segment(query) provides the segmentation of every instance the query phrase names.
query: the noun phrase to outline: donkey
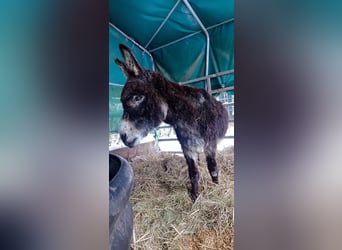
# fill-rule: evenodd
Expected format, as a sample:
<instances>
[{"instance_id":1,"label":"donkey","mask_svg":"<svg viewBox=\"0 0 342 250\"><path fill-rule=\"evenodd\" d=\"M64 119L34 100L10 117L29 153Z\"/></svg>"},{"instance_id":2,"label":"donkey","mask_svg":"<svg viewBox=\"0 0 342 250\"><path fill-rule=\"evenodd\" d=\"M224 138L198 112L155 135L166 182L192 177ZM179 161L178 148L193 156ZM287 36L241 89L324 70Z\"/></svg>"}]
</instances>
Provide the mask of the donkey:
<instances>
[{"instance_id":1,"label":"donkey","mask_svg":"<svg viewBox=\"0 0 342 250\"><path fill-rule=\"evenodd\" d=\"M191 197L194 202L199 194L199 174L197 163L199 153L204 151L206 158L207 166L213 182L218 184L219 176L219 172L216 160L217 143L219 139L223 138L228 127L228 112L221 103L217 101L203 89L194 88L187 86L183 86L168 80L157 72L142 68L129 49L124 45L120 43L119 48L126 62L122 62L116 57L115 62L126 76L127 81L122 91L121 100L123 107L123 113L119 130L120 136L125 145L129 147L133 147L140 143L141 139L163 122L167 123L173 126L183 151L188 167L188 171L191 184Z\"/></svg>"}]
</instances>

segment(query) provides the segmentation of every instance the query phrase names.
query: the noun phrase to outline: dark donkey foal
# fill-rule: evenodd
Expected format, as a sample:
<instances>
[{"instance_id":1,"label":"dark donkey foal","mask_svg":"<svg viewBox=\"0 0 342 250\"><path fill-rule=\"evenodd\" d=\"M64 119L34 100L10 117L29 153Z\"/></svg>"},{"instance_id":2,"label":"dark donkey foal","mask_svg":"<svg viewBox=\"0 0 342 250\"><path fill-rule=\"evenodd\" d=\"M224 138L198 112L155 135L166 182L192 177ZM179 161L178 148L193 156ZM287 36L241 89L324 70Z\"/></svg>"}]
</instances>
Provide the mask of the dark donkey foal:
<instances>
[{"instance_id":1,"label":"dark donkey foal","mask_svg":"<svg viewBox=\"0 0 342 250\"><path fill-rule=\"evenodd\" d=\"M199 173L197 166L198 153L204 151L206 158L209 172L214 183L218 183L218 177L219 171L215 160L218 140L224 136L228 126L228 113L221 103L217 101L204 90L180 85L167 80L160 74L156 72L144 69L139 65L135 58L127 47L120 43L119 47L124 58L125 62L115 59L116 63L127 77L127 81L122 91L121 100L124 111L121 122L120 129L120 136L123 142L129 147L133 147L140 143L140 140L144 137L153 129L160 125L163 121L173 126L183 151L188 167L192 188L191 193L193 201L197 198L199 193L198 189Z\"/></svg>"}]
</instances>

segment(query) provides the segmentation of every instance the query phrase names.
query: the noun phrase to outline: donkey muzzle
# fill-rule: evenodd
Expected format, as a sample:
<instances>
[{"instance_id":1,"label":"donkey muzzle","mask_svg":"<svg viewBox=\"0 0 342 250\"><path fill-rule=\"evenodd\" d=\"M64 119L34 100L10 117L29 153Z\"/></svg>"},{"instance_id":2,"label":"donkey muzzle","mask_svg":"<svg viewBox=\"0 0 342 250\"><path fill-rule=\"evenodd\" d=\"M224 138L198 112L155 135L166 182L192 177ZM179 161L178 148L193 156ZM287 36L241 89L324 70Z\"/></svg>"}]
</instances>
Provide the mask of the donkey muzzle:
<instances>
[{"instance_id":1,"label":"donkey muzzle","mask_svg":"<svg viewBox=\"0 0 342 250\"><path fill-rule=\"evenodd\" d=\"M128 142L127 135L126 133L122 133L124 134L120 134L120 137L122 141L123 141L125 145L131 148L133 148L137 143L137 139L139 138L133 138L133 140L129 141Z\"/></svg>"},{"instance_id":2,"label":"donkey muzzle","mask_svg":"<svg viewBox=\"0 0 342 250\"><path fill-rule=\"evenodd\" d=\"M141 140L144 136L143 131L140 130L135 127L134 123L126 119L122 119L121 122L120 129L119 131L121 140L123 141L125 145L132 148L133 147L140 143Z\"/></svg>"}]
</instances>

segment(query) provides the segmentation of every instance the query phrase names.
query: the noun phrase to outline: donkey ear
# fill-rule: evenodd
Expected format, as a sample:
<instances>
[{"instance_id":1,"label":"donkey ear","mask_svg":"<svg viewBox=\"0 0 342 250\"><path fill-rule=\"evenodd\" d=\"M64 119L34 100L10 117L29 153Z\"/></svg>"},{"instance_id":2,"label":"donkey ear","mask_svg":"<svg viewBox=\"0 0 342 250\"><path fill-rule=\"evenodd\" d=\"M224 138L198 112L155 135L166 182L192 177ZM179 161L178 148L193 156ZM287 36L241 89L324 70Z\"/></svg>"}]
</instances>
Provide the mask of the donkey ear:
<instances>
[{"instance_id":1,"label":"donkey ear","mask_svg":"<svg viewBox=\"0 0 342 250\"><path fill-rule=\"evenodd\" d=\"M126 76L127 77L131 76L132 74L133 73L129 70L128 69L126 64L117 58L116 57L115 62L119 67L121 70Z\"/></svg>"},{"instance_id":2,"label":"donkey ear","mask_svg":"<svg viewBox=\"0 0 342 250\"><path fill-rule=\"evenodd\" d=\"M120 44L119 47L122 54L126 62L126 69L131 72L134 76L139 76L143 71L143 69L137 61L131 52L129 48L122 44ZM121 69L120 65L119 66Z\"/></svg>"}]
</instances>

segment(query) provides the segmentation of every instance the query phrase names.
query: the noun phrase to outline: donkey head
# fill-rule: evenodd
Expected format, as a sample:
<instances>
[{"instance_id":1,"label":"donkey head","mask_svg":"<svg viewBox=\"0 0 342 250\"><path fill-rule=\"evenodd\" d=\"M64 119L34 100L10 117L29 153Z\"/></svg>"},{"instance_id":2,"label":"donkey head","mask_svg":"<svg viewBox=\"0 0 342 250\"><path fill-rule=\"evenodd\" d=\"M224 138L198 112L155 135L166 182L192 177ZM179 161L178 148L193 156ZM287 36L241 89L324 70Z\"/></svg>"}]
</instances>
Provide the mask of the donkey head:
<instances>
[{"instance_id":1,"label":"donkey head","mask_svg":"<svg viewBox=\"0 0 342 250\"><path fill-rule=\"evenodd\" d=\"M128 48L122 44L118 45L125 60L125 63L116 58L115 62L120 68L127 78L127 81L122 91L121 100L124 110L119 131L122 141L129 147L133 147L140 143L141 139L147 135L154 128L160 125L161 122L165 120L167 113L167 104L155 87L160 76L158 73L142 68L137 61Z\"/></svg>"}]
</instances>

